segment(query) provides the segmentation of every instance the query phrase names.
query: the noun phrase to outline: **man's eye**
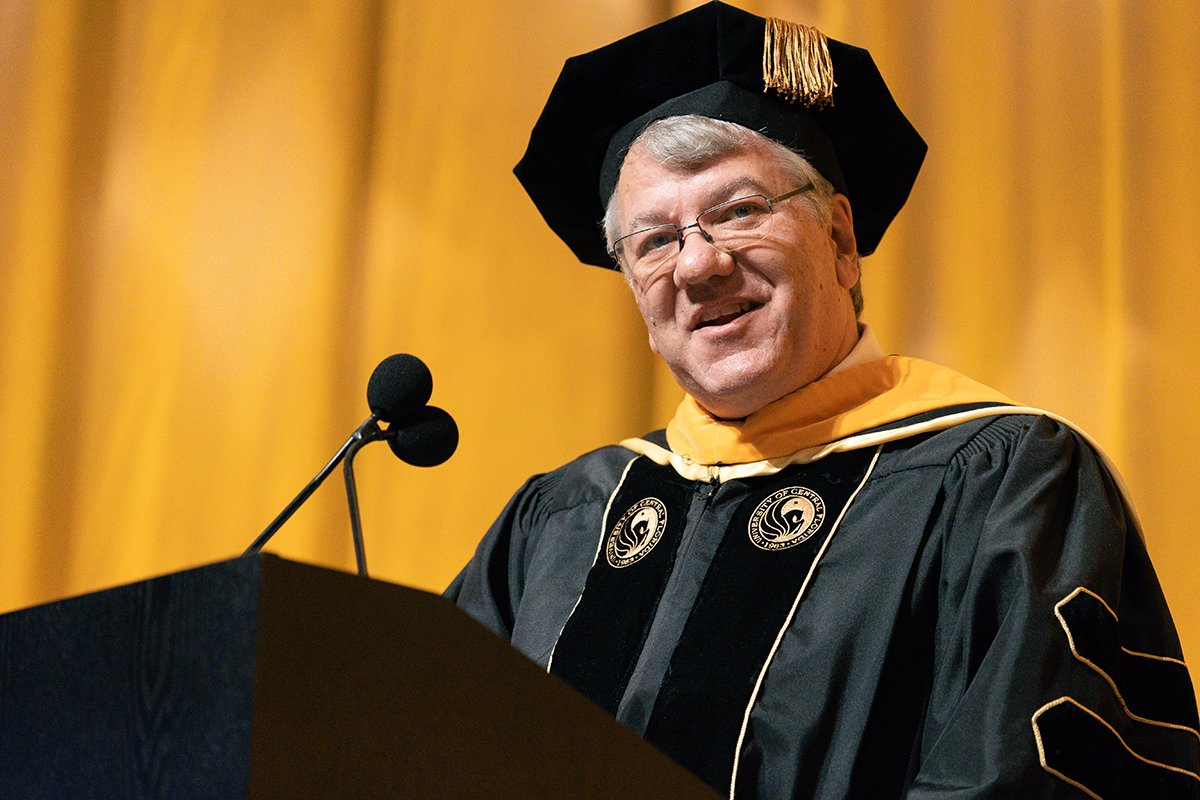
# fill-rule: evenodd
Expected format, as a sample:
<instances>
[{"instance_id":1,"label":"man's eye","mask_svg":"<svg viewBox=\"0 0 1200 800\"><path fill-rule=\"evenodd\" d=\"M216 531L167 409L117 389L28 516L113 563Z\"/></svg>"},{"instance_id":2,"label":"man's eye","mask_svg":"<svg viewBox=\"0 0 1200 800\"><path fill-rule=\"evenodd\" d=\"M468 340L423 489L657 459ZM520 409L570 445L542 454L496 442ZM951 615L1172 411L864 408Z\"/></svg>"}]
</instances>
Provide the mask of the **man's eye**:
<instances>
[{"instance_id":1,"label":"man's eye","mask_svg":"<svg viewBox=\"0 0 1200 800\"><path fill-rule=\"evenodd\" d=\"M739 228L755 224L766 216L769 212L765 204L756 199L737 200L713 210L705 222L711 226L735 226Z\"/></svg>"},{"instance_id":2,"label":"man's eye","mask_svg":"<svg viewBox=\"0 0 1200 800\"><path fill-rule=\"evenodd\" d=\"M639 255L645 255L673 244L677 238L677 234L673 231L661 231L648 234L643 238L640 245L637 250Z\"/></svg>"}]
</instances>

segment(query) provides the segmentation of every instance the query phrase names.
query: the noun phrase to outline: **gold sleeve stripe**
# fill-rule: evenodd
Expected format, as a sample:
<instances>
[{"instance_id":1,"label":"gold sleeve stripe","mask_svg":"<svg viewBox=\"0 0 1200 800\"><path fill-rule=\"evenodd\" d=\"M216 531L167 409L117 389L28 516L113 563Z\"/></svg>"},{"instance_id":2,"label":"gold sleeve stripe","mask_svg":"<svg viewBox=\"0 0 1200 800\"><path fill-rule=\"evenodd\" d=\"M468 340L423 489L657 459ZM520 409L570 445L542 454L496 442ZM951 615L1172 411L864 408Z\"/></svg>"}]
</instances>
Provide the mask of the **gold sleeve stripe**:
<instances>
[{"instance_id":1,"label":"gold sleeve stripe","mask_svg":"<svg viewBox=\"0 0 1200 800\"><path fill-rule=\"evenodd\" d=\"M1050 762L1047 746L1043 736L1042 719L1047 713L1068 704L1097 722L1130 756L1146 766L1166 770L1193 780L1200 782L1200 775L1185 769L1149 759L1132 749L1115 728L1095 712L1069 696L1063 696L1044 705L1033 714L1031 721L1041 767L1047 772L1084 792L1096 800L1108 800L1094 790L1077 779L1064 773Z\"/></svg>"},{"instance_id":2,"label":"gold sleeve stripe","mask_svg":"<svg viewBox=\"0 0 1200 800\"><path fill-rule=\"evenodd\" d=\"M1113 678L1103 669L1080 652L1073 632L1062 612L1063 608L1081 595L1087 595L1095 598L1112 617L1114 621L1119 621L1118 616L1101 596L1081 585L1055 605L1054 613L1065 633L1071 653L1076 659L1096 672L1108 683L1126 715L1132 720L1146 724L1183 731L1191 734L1200 740L1200 731L1184 725L1147 718L1133 712ZM1181 660L1170 657L1137 652L1121 646L1121 651L1131 656L1148 659L1175 665L1186 668L1186 664Z\"/></svg>"}]
</instances>

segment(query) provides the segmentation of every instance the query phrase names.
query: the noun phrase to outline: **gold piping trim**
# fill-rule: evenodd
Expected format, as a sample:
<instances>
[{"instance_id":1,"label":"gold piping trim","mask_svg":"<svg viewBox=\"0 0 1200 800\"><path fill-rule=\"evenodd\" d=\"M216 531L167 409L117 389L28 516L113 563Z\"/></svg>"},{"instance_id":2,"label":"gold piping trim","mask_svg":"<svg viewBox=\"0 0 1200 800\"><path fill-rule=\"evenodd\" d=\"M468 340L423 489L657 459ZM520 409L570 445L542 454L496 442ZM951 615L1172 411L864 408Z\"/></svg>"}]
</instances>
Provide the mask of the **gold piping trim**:
<instances>
[{"instance_id":1,"label":"gold piping trim","mask_svg":"<svg viewBox=\"0 0 1200 800\"><path fill-rule=\"evenodd\" d=\"M1094 670L1108 683L1126 715L1135 721L1160 727L1184 731L1200 739L1200 731L1186 726L1148 718L1135 714L1129 707L1114 679L1099 666L1079 653L1070 627L1061 612L1061 608L1083 592L1099 601L1118 624L1119 617L1101 596L1085 587L1079 586L1054 606L1054 613L1066 635L1072 655L1079 661ZM1129 655L1176 664L1186 669L1186 665L1183 661L1170 657L1137 652L1121 646L1121 650Z\"/></svg>"},{"instance_id":2,"label":"gold piping trim","mask_svg":"<svg viewBox=\"0 0 1200 800\"><path fill-rule=\"evenodd\" d=\"M1082 784L1068 777L1048 764L1038 722L1039 717L1048 710L1064 703L1069 703L1091 716L1107 728L1123 747L1133 756L1147 765L1163 768L1169 771L1185 775L1200 781L1200 775L1181 768L1148 759L1132 749L1112 726L1099 715L1069 696L1063 696L1046 704L1033 713L1031 720L1040 764L1045 771L1078 788L1097 800L1105 800L1101 796Z\"/></svg>"},{"instance_id":3,"label":"gold piping trim","mask_svg":"<svg viewBox=\"0 0 1200 800\"><path fill-rule=\"evenodd\" d=\"M781 644L786 632L791 625L801 600L804 595L816 569L850 507L867 482L877 463L883 448L879 445L864 475L843 507L811 565L787 615L761 668L745 710L742 724L735 747L730 780L729 800L734 800L741 749L748 729L751 713L761 689L767 671Z\"/></svg>"},{"instance_id":4,"label":"gold piping trim","mask_svg":"<svg viewBox=\"0 0 1200 800\"><path fill-rule=\"evenodd\" d=\"M627 463L616 486L610 494L600 521L600 534L592 564L589 570L594 567L604 546L607 534L606 527L608 516L612 505L629 472L637 458L635 457ZM550 672L555 652L563 631L580 603L583 595L582 589L559 631L549 654L545 669L548 674Z\"/></svg>"}]
</instances>

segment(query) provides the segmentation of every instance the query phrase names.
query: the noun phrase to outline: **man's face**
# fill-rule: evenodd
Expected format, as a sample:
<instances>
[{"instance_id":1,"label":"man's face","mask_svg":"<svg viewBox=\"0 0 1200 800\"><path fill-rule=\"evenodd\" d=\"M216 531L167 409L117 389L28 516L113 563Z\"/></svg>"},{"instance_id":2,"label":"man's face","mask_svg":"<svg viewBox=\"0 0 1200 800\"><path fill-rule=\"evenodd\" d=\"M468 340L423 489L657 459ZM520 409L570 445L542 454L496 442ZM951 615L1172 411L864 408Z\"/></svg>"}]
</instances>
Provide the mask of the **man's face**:
<instances>
[{"instance_id":1,"label":"man's face","mask_svg":"<svg viewBox=\"0 0 1200 800\"><path fill-rule=\"evenodd\" d=\"M688 232L674 269L664 271L644 285L634 284L636 302L648 329L652 350L663 357L681 386L718 418L741 418L826 374L851 350L859 337L849 290L859 278L848 200L838 194L830 223L819 223L799 196L776 205L765 238L731 253L722 253L694 229ZM774 197L798 186L758 143L714 160L696 171L667 168L635 144L624 162L616 192L623 233L667 221L681 226L691 224L701 212L724 201L752 194Z\"/></svg>"}]
</instances>

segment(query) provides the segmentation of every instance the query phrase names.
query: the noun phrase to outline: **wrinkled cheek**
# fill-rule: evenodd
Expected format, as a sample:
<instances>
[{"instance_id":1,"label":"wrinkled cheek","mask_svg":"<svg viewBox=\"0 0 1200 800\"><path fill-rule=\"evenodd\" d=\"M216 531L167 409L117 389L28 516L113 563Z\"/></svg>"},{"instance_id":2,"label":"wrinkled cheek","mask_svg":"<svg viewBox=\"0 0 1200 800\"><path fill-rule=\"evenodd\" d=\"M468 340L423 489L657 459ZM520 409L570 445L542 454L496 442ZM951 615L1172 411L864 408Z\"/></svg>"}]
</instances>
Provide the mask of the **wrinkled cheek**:
<instances>
[{"instance_id":1,"label":"wrinkled cheek","mask_svg":"<svg viewBox=\"0 0 1200 800\"><path fill-rule=\"evenodd\" d=\"M664 309L657 309L653 308L639 307L642 318L648 330L652 332L659 332L670 335L675 328L672 313Z\"/></svg>"},{"instance_id":2,"label":"wrinkled cheek","mask_svg":"<svg viewBox=\"0 0 1200 800\"><path fill-rule=\"evenodd\" d=\"M654 328L659 327L665 315L659 305L648 302L646 297L638 297L636 305L640 315L648 328Z\"/></svg>"},{"instance_id":3,"label":"wrinkled cheek","mask_svg":"<svg viewBox=\"0 0 1200 800\"><path fill-rule=\"evenodd\" d=\"M668 333L665 327L660 327L657 320L647 318L643 318L647 328L647 337L650 348L654 354L662 356L664 352L671 353L671 343L667 341Z\"/></svg>"}]
</instances>

